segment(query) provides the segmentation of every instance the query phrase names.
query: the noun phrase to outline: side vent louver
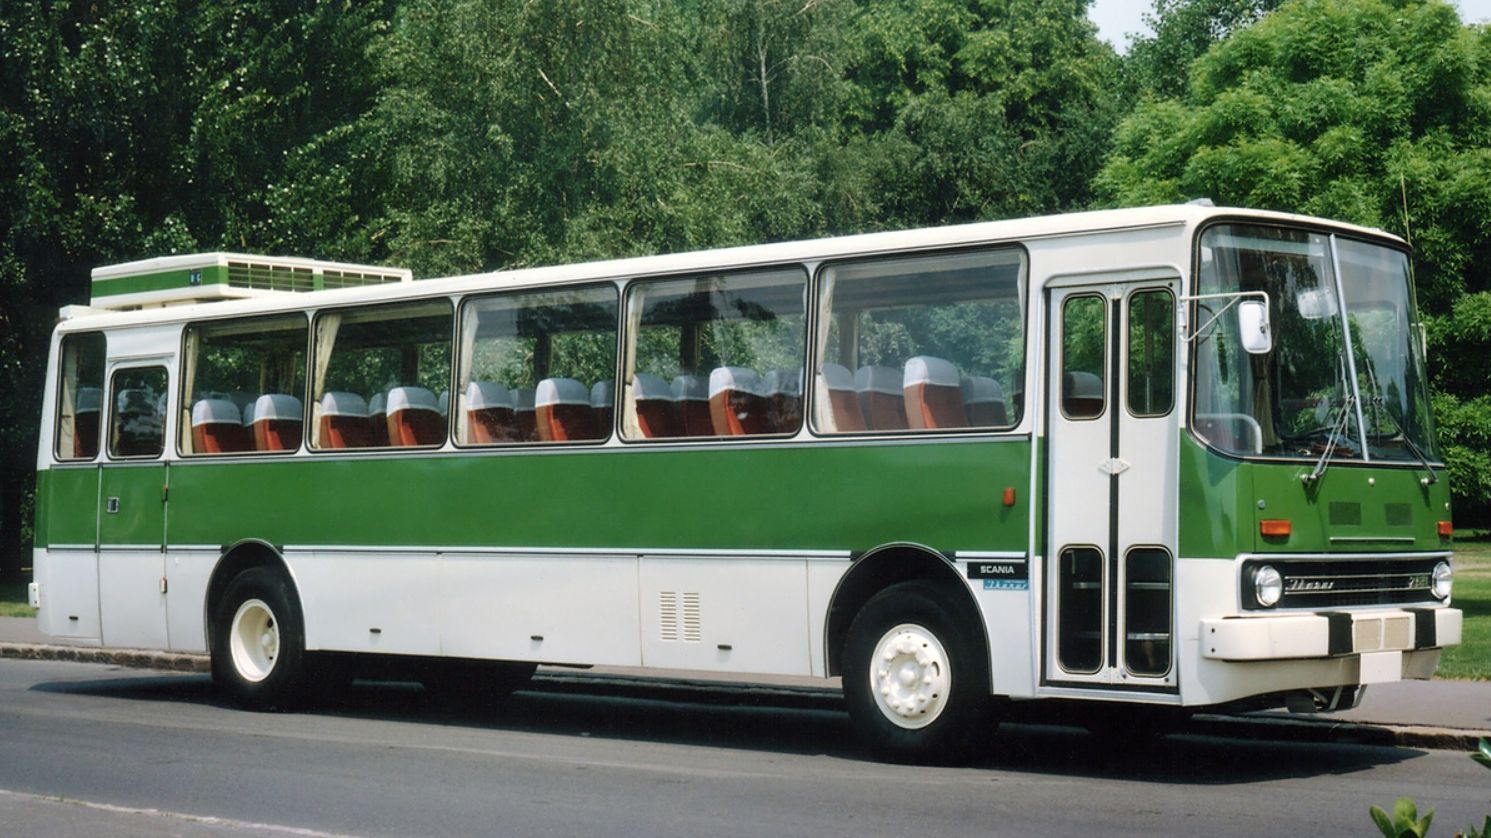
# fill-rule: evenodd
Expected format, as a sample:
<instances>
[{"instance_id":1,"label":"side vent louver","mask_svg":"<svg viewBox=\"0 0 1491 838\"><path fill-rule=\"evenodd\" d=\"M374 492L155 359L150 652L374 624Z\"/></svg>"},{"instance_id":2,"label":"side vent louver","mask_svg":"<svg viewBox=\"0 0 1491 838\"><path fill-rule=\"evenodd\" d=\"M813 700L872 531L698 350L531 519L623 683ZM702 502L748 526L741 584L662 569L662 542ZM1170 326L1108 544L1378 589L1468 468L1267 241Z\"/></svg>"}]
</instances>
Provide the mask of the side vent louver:
<instances>
[{"instance_id":1,"label":"side vent louver","mask_svg":"<svg viewBox=\"0 0 1491 838\"><path fill-rule=\"evenodd\" d=\"M670 642L700 642L702 636L701 629L700 596L697 592L677 592L665 591L659 593L659 640Z\"/></svg>"}]
</instances>

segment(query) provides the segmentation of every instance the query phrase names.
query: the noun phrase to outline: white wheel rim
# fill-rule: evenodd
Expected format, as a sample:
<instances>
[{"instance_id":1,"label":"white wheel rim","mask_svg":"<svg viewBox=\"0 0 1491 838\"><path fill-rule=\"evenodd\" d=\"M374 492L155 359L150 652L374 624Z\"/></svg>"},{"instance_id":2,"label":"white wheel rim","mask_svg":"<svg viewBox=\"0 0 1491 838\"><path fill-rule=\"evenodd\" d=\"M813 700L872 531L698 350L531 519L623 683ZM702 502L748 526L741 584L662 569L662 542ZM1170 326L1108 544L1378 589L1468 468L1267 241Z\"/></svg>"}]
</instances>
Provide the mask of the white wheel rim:
<instances>
[{"instance_id":1,"label":"white wheel rim","mask_svg":"<svg viewBox=\"0 0 1491 838\"><path fill-rule=\"evenodd\" d=\"M908 729L918 729L932 724L946 707L951 683L951 673L946 652L939 640L929 629L913 624L902 624L888 631L876 644L869 675L871 691L877 706L884 716L897 726Z\"/></svg>"},{"instance_id":2,"label":"white wheel rim","mask_svg":"<svg viewBox=\"0 0 1491 838\"><path fill-rule=\"evenodd\" d=\"M231 625L229 642L232 659L236 670L241 677L250 682L259 682L268 677L273 670L278 656L280 640L279 629L274 614L267 604L258 599L250 599L242 604L235 614Z\"/></svg>"}]
</instances>

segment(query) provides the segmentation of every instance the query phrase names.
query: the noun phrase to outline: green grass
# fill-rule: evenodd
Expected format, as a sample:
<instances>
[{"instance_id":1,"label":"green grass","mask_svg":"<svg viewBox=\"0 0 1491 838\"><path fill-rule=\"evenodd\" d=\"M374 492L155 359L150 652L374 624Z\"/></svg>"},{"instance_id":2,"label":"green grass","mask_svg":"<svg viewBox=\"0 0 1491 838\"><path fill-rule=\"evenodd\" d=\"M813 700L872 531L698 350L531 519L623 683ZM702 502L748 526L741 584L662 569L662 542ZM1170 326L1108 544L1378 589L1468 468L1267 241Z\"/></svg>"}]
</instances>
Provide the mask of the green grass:
<instances>
[{"instance_id":1,"label":"green grass","mask_svg":"<svg viewBox=\"0 0 1491 838\"><path fill-rule=\"evenodd\" d=\"M36 612L29 606L26 580L17 582L0 582L0 617L34 617ZM29 578L29 570L25 575Z\"/></svg>"},{"instance_id":2,"label":"green grass","mask_svg":"<svg viewBox=\"0 0 1491 838\"><path fill-rule=\"evenodd\" d=\"M1464 619L1461 645L1445 649L1436 677L1462 679L1491 680L1491 541L1481 540L1472 541L1458 540L1455 545L1455 574L1452 604L1463 611Z\"/></svg>"}]
</instances>

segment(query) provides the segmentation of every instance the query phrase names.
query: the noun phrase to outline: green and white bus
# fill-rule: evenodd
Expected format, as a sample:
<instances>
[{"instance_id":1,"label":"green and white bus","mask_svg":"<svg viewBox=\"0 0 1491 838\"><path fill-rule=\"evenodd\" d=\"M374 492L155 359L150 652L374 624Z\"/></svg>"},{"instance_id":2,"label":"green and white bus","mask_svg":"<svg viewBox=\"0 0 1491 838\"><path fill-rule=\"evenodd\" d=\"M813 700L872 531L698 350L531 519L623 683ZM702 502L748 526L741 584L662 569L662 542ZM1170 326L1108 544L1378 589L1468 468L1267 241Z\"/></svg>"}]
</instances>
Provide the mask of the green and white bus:
<instances>
[{"instance_id":1,"label":"green and white bus","mask_svg":"<svg viewBox=\"0 0 1491 838\"><path fill-rule=\"evenodd\" d=\"M423 280L397 269L219 253L161 258L95 269L91 305L63 309L51 347L39 456L34 598L45 633L106 645L210 653L219 685L247 707L288 705L347 655L442 663L493 691L519 687L539 663L835 678L858 728L875 747L903 758L951 753L1018 700L1055 699L1102 714L1242 705L1316 711L1352 707L1367 684L1431 676L1443 647L1459 643L1462 613L1453 609L1450 500L1430 409L1407 245L1382 231L1276 213L1186 205L1065 215Z\"/></svg>"}]
</instances>

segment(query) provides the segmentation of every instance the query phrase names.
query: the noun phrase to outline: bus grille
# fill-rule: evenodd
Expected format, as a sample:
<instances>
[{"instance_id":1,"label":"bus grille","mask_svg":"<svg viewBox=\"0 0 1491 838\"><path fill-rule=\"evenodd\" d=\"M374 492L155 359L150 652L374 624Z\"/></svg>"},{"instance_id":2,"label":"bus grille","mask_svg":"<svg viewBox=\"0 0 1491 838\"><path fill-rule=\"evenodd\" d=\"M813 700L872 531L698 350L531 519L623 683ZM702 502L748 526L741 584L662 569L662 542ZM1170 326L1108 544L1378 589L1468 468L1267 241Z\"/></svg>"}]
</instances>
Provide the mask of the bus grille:
<instances>
[{"instance_id":1,"label":"bus grille","mask_svg":"<svg viewBox=\"0 0 1491 838\"><path fill-rule=\"evenodd\" d=\"M1252 570L1267 564L1283 576L1284 589L1282 598L1274 609L1324 609L1357 606L1392 605L1437 602L1431 591L1432 569L1442 558L1334 560L1294 560L1279 558L1253 559L1243 563L1242 600L1245 610L1264 610L1251 599Z\"/></svg>"}]
</instances>

